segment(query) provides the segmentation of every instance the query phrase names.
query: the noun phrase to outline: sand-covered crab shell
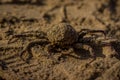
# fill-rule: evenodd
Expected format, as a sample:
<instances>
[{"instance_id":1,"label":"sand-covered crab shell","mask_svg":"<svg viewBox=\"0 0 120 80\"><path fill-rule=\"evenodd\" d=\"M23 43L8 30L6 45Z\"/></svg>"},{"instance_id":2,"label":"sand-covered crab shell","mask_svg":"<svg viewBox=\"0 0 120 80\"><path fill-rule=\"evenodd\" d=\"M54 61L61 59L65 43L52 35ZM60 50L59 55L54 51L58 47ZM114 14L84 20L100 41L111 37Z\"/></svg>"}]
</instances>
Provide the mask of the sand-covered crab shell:
<instances>
[{"instance_id":1,"label":"sand-covered crab shell","mask_svg":"<svg viewBox=\"0 0 120 80\"><path fill-rule=\"evenodd\" d=\"M60 23L58 24L51 27L51 28L47 33L47 37L50 42L55 43L60 45L61 44L62 45L71 44L75 42L76 40L77 42L78 36L78 35L74 28L69 24L67 23Z\"/></svg>"}]
</instances>

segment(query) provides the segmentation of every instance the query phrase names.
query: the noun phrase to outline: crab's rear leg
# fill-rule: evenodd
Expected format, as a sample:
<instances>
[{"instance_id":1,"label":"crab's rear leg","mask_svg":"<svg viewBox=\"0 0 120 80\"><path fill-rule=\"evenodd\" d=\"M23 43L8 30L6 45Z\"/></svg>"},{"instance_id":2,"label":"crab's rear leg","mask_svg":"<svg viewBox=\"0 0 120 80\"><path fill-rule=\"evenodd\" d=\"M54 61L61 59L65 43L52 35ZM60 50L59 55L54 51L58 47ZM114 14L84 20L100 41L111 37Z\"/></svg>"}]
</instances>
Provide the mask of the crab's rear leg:
<instances>
[{"instance_id":1,"label":"crab's rear leg","mask_svg":"<svg viewBox=\"0 0 120 80\"><path fill-rule=\"evenodd\" d=\"M31 49L33 46L38 45L48 44L49 42L45 39L40 39L38 40L37 40L30 42L25 46L27 47L24 47L22 51L19 53L20 57L23 61L29 62L29 61L33 56ZM29 54L25 55L27 54L23 54L27 51Z\"/></svg>"}]
</instances>

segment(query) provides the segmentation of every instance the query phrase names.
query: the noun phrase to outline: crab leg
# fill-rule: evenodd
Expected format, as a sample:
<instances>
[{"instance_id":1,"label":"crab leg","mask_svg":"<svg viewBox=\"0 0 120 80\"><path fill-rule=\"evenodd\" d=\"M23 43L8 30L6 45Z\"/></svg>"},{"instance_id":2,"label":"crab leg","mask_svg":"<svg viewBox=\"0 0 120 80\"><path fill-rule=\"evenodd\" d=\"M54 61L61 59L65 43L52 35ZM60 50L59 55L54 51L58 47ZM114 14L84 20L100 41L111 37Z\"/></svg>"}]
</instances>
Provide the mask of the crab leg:
<instances>
[{"instance_id":1,"label":"crab leg","mask_svg":"<svg viewBox=\"0 0 120 80\"><path fill-rule=\"evenodd\" d=\"M43 45L43 44L46 44L49 43L46 39L39 39L39 40L36 40L31 42L27 44L26 47L20 52L20 57L23 61L29 62L29 59L33 57L32 51L31 51L31 47L35 46L35 45ZM29 55L27 55L27 59L26 56L24 56L24 53L27 51L29 53ZM25 57L25 58L24 58Z\"/></svg>"},{"instance_id":2,"label":"crab leg","mask_svg":"<svg viewBox=\"0 0 120 80\"><path fill-rule=\"evenodd\" d=\"M92 33L102 33L105 37L105 31L101 30L91 30L87 29L83 29L79 32L77 33L79 33L79 37L82 38L87 34Z\"/></svg>"}]
</instances>

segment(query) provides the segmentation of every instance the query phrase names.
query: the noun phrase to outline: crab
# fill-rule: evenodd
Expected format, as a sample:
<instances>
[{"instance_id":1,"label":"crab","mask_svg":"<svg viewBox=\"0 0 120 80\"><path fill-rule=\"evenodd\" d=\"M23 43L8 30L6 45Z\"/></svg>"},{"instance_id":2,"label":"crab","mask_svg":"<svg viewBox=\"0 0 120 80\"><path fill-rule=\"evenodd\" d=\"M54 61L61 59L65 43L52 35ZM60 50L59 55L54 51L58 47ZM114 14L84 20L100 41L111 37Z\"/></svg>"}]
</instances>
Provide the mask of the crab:
<instances>
[{"instance_id":1,"label":"crab","mask_svg":"<svg viewBox=\"0 0 120 80\"><path fill-rule=\"evenodd\" d=\"M25 61L29 61L30 58L34 56L33 55L31 51L31 48L37 44L38 45L45 45L45 50L49 56L53 54L51 53L55 53L54 52L53 50L57 48L62 48L60 49L68 48L77 49L81 49L81 48L89 51L90 55L90 56L95 57L95 54L93 48L90 46L94 44L100 45L109 44L113 41L115 40L112 40L108 42L105 36L105 31L101 30L95 30L85 29L81 29L81 31L77 32L69 23L65 23L61 22L61 23L55 25L51 27L47 33L40 32L36 32L43 35L42 36L38 36L40 39L29 42L23 49L20 53L20 57ZM32 35L21 34L17 34L13 36L12 37L9 42L10 43L13 38L24 37L30 36ZM27 50L29 54L29 57L26 59L23 58L23 55ZM100 33L104 35L104 38L103 39L99 39L98 37L99 36L95 34L98 33ZM90 35L91 36L86 36L86 35ZM68 54L70 53L66 53L64 54ZM106 43L105 41L106 39Z\"/></svg>"}]
</instances>

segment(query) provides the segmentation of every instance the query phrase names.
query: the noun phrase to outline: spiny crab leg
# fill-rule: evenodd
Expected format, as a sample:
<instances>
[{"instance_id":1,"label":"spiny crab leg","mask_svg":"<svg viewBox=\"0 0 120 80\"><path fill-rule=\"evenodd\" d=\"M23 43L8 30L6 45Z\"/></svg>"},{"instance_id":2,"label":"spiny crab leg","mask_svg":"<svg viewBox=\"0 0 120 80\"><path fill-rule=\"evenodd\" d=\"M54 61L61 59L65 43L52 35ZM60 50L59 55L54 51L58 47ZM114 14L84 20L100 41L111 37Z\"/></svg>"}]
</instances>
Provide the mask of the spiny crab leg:
<instances>
[{"instance_id":1,"label":"spiny crab leg","mask_svg":"<svg viewBox=\"0 0 120 80\"><path fill-rule=\"evenodd\" d=\"M105 31L101 30L91 30L87 29L83 29L79 32L78 33L80 38L84 37L86 34L93 33L102 33L105 37Z\"/></svg>"},{"instance_id":2,"label":"spiny crab leg","mask_svg":"<svg viewBox=\"0 0 120 80\"><path fill-rule=\"evenodd\" d=\"M97 41L98 44L98 42L102 45L109 45L110 44L111 45L113 43L119 43L120 41L117 39L115 39L107 37L104 39L99 39L99 38L95 41Z\"/></svg>"},{"instance_id":3,"label":"spiny crab leg","mask_svg":"<svg viewBox=\"0 0 120 80\"><path fill-rule=\"evenodd\" d=\"M20 58L24 61L28 62L31 57L33 57L32 50L31 52L31 47L35 46L36 45L41 45L49 43L46 39L38 39L40 40L36 40L28 43L24 49L20 52ZM30 54L29 55L25 60L23 56L26 51Z\"/></svg>"}]
</instances>

